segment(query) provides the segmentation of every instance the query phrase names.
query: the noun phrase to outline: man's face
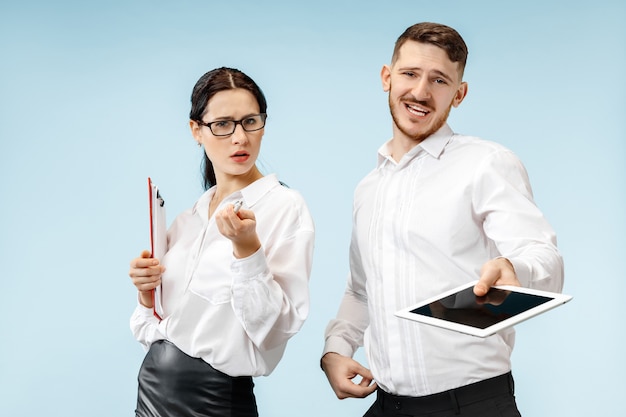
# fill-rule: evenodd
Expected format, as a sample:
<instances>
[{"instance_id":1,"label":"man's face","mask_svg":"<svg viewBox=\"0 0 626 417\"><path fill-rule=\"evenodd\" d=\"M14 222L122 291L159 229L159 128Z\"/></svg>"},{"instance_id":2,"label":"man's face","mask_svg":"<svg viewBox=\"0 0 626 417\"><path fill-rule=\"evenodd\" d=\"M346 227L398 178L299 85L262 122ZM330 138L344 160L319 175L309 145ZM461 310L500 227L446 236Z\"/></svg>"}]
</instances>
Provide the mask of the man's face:
<instances>
[{"instance_id":1,"label":"man's face","mask_svg":"<svg viewBox=\"0 0 626 417\"><path fill-rule=\"evenodd\" d=\"M464 98L467 92L467 84L461 80L458 64L450 60L444 50L431 44L420 43L413 41L408 41L400 47L398 59L390 66L384 66L381 72L381 77L384 90L389 92L389 103L394 125L394 138L398 136L418 143L437 131L446 121L452 106L457 107Z\"/></svg>"}]
</instances>

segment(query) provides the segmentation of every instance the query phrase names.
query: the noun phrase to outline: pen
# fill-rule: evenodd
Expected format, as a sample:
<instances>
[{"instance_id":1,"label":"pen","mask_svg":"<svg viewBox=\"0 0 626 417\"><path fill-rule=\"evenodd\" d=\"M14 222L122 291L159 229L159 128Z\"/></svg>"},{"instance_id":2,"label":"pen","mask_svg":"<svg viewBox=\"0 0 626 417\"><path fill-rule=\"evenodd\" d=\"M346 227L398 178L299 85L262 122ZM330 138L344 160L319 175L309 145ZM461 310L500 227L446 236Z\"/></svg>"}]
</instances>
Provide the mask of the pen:
<instances>
[{"instance_id":1,"label":"pen","mask_svg":"<svg viewBox=\"0 0 626 417\"><path fill-rule=\"evenodd\" d=\"M239 200L234 203L234 213L237 214L242 206L243 204L244 203L240 200Z\"/></svg>"}]
</instances>

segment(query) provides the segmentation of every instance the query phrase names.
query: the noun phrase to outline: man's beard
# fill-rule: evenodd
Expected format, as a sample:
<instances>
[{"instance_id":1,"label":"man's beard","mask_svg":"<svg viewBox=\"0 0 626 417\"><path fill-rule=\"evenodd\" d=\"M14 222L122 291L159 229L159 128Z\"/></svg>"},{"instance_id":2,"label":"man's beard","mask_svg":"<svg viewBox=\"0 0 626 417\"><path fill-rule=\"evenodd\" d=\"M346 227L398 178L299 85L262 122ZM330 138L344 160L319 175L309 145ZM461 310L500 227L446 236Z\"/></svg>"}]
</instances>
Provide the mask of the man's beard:
<instances>
[{"instance_id":1,"label":"man's beard","mask_svg":"<svg viewBox=\"0 0 626 417\"><path fill-rule=\"evenodd\" d=\"M446 122L452 107L452 102L448 107L444 113L437 119L434 122L429 129L424 132L413 134L411 133L400 124L398 119L395 114L396 108L396 104L391 101L391 89L388 98L391 116L396 127L407 137L415 142L419 143L439 130ZM412 97L403 96L399 101L402 107L405 103L415 104L419 105L427 109L432 110L433 108L430 103L416 100ZM410 98L410 99L403 102L403 98Z\"/></svg>"}]
</instances>

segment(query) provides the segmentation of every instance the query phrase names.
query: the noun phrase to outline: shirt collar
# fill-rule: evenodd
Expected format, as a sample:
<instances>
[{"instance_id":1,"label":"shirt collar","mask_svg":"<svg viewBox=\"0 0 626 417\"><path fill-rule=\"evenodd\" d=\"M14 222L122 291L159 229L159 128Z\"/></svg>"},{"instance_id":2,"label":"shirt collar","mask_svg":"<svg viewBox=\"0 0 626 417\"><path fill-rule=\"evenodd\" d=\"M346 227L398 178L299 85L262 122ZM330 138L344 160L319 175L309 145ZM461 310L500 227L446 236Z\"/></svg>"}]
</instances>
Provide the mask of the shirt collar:
<instances>
[{"instance_id":1,"label":"shirt collar","mask_svg":"<svg viewBox=\"0 0 626 417\"><path fill-rule=\"evenodd\" d=\"M252 208L261 198L275 187L281 185L277 178L276 174L269 174L257 180L240 190L233 193L225 198L224 202L233 203L239 199L243 199L243 208ZM198 200L193 207L191 211L195 214L199 212L202 216L208 216L208 206L216 190L215 185L206 191Z\"/></svg>"},{"instance_id":2,"label":"shirt collar","mask_svg":"<svg viewBox=\"0 0 626 417\"><path fill-rule=\"evenodd\" d=\"M404 155L397 165L405 164L423 151L438 159L454 133L446 122L440 129L417 145ZM385 163L385 161L395 162L391 157L390 146L392 139L391 139L381 146L378 151L378 168Z\"/></svg>"},{"instance_id":3,"label":"shirt collar","mask_svg":"<svg viewBox=\"0 0 626 417\"><path fill-rule=\"evenodd\" d=\"M259 179L241 190L240 191L242 198L243 196L244 207L251 208L269 192L275 187L281 185L277 178L276 174L269 174Z\"/></svg>"}]
</instances>

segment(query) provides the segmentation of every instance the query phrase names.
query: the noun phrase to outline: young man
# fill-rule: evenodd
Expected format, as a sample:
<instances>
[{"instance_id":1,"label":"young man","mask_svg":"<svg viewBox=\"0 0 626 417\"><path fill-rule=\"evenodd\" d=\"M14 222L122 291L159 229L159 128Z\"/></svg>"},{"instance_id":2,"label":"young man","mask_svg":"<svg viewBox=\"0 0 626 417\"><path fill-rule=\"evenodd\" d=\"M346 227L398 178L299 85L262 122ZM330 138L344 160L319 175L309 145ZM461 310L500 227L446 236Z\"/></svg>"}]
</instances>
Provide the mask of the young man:
<instances>
[{"instance_id":1,"label":"young man","mask_svg":"<svg viewBox=\"0 0 626 417\"><path fill-rule=\"evenodd\" d=\"M350 251L350 273L345 294L336 318L327 327L322 366L338 398L364 397L377 390L377 400L367 413L366 417L384 417L428 414L474 416L519 416L513 392L510 357L514 342L514 329L506 330L484 339L403 320L393 315L395 311L472 280L480 279L473 292L483 296L491 285L515 285L560 292L563 282L563 263L556 246L555 234L534 203L527 174L522 164L511 151L495 143L453 133L446 121L452 107L459 107L469 90L462 78L467 56L467 46L455 29L439 24L421 23L408 28L397 40L390 65L385 65L381 72L382 86L388 93L394 136L379 149L377 167L360 182L354 195L353 230ZM361 344L365 347L371 371L351 358Z\"/></svg>"}]
</instances>

